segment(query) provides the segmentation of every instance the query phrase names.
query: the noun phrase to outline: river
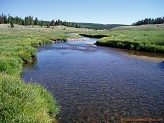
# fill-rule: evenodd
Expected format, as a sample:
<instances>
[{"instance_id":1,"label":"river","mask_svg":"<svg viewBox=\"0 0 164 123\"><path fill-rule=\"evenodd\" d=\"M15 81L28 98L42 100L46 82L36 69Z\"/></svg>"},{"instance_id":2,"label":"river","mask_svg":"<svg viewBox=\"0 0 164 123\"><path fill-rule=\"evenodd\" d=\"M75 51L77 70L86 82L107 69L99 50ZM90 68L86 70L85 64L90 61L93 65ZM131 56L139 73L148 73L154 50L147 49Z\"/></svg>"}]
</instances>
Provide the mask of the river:
<instances>
[{"instance_id":1,"label":"river","mask_svg":"<svg viewBox=\"0 0 164 123\"><path fill-rule=\"evenodd\" d=\"M41 84L49 91L50 91L57 100L59 105L61 106L61 111L58 117L62 123L109 123L107 122L115 123L119 123L122 118L164 118L164 63L160 62L156 62L146 61L130 57L127 57L127 53L120 50L115 49L107 47L103 47L92 45L98 39L89 39L85 41L73 41L51 44L43 46L38 49L37 60L35 63L26 65L24 67L22 78L28 83L32 82Z\"/></svg>"}]
</instances>

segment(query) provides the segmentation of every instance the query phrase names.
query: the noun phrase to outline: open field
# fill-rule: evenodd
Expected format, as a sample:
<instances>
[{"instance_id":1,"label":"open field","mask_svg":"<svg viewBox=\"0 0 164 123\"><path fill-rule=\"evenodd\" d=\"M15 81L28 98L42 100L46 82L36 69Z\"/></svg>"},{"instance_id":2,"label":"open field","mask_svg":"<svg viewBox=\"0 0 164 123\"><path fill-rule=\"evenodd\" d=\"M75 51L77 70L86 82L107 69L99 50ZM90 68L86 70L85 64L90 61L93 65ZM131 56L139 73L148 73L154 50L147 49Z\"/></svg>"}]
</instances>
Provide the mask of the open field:
<instances>
[{"instance_id":1,"label":"open field","mask_svg":"<svg viewBox=\"0 0 164 123\"><path fill-rule=\"evenodd\" d=\"M37 54L37 47L43 45L60 41L63 41L81 38L80 36L72 35L66 35L69 33L80 33L85 36L92 37L96 37L100 38L96 44L99 45L108 46L118 48L123 48L133 50L139 50L143 51L152 52L164 53L164 30L163 25L150 26L126 27L121 27L113 29L109 31L106 30L102 31L97 31L86 29L82 29L67 27L57 26L49 28L42 27L36 26L26 26L14 25L14 28L9 28L9 24L0 24L0 82L1 98L0 103L1 105L0 122L25 122L56 122L54 118L59 111L60 110L57 104L56 100L53 99L52 95L48 92L42 87L38 85L25 84L20 78L23 64L33 62L33 60Z\"/></svg>"},{"instance_id":2,"label":"open field","mask_svg":"<svg viewBox=\"0 0 164 123\"><path fill-rule=\"evenodd\" d=\"M9 28L7 24L5 25L0 25L0 84L1 96L0 105L1 103L0 110L1 110L0 115L0 122L7 122L5 123L14 122L19 122L23 123L32 122L56 122L55 119L56 114L59 112L59 107L56 102L53 98L53 96L42 87L38 85L25 84L20 78L22 70L23 63L33 62L33 58L35 58L37 51L36 47L56 41L66 41L68 37L65 33L68 31L63 31L63 27L55 27L55 29L50 28L30 27L26 27L17 25L13 28Z\"/></svg>"},{"instance_id":3,"label":"open field","mask_svg":"<svg viewBox=\"0 0 164 123\"><path fill-rule=\"evenodd\" d=\"M111 29L113 30L135 30L139 31L146 30L164 30L164 24L145 24L147 25L133 26L122 26Z\"/></svg>"},{"instance_id":4,"label":"open field","mask_svg":"<svg viewBox=\"0 0 164 123\"><path fill-rule=\"evenodd\" d=\"M116 48L120 48L125 49L142 51L151 52L164 53L164 24L160 24L156 25L151 25L133 26L128 26L118 27L113 29L109 31L92 31L85 33L82 34L82 35L90 37L97 37L101 38L95 43L98 45L107 46Z\"/></svg>"}]
</instances>

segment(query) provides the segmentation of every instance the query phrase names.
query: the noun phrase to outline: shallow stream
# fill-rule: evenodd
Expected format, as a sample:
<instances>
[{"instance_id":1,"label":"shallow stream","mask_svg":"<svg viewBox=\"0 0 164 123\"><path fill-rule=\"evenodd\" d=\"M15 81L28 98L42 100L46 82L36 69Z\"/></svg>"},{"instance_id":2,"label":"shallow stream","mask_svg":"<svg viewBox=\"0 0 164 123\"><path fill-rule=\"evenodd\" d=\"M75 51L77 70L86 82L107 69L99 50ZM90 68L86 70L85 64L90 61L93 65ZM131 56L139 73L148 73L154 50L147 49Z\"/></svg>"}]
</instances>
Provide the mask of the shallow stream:
<instances>
[{"instance_id":1,"label":"shallow stream","mask_svg":"<svg viewBox=\"0 0 164 123\"><path fill-rule=\"evenodd\" d=\"M89 39L85 41L73 41L51 44L43 46L38 49L37 61L35 63L24 66L22 77L27 83L31 81L42 85L49 91L50 91L57 100L59 105L61 106L61 112L58 117L62 123L109 123L107 122L115 123L119 123L122 118L164 118L164 63L160 62L153 62L141 60L125 56L126 52L107 47L101 47L92 44L98 39Z\"/></svg>"}]
</instances>

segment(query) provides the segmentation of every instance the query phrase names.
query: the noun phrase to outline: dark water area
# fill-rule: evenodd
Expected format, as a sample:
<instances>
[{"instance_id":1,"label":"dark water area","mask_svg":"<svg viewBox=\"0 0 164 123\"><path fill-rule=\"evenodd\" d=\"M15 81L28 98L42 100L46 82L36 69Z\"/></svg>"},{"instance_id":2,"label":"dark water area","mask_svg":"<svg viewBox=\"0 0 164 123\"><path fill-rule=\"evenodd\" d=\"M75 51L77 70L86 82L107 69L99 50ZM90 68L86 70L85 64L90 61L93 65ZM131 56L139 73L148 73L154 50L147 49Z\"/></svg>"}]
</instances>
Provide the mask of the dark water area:
<instances>
[{"instance_id":1,"label":"dark water area","mask_svg":"<svg viewBox=\"0 0 164 123\"><path fill-rule=\"evenodd\" d=\"M61 111L58 117L60 122L65 123L117 123L121 122L121 118L164 118L164 63L160 62L149 62L141 60L128 57L124 56L125 52L106 47L101 47L94 45L90 45L90 42L94 43L97 39L90 39L86 41L81 41L67 42L52 44L40 47L38 50L37 61L33 64L25 66L23 72L22 77L27 83L31 82L38 83L42 85L49 91L50 91L57 100L59 105L61 106Z\"/></svg>"}]
</instances>

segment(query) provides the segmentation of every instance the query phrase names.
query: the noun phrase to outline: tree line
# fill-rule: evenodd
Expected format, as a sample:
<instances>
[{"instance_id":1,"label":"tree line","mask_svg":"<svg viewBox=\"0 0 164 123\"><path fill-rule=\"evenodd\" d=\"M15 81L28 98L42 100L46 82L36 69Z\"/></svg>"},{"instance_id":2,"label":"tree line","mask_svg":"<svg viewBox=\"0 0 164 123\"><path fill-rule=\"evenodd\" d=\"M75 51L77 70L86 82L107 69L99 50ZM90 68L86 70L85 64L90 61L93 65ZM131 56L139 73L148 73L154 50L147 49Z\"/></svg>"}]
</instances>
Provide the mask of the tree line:
<instances>
[{"instance_id":1,"label":"tree line","mask_svg":"<svg viewBox=\"0 0 164 123\"><path fill-rule=\"evenodd\" d=\"M44 26L45 27L50 28L50 26L56 26L60 25L68 27L83 28L99 30L108 30L115 27L122 26L119 24L103 24L87 23L82 23L72 22L62 21L58 19L56 20L52 19L54 20L49 21L39 20L37 17L33 18L35 17L28 15L30 16L26 16L23 20L22 18L17 16L15 17L11 16L10 14L6 15L3 14L3 12L1 16L0 14L0 24L8 24L10 23L12 28L13 26L14 28L14 24L29 26L30 25L38 25L42 27Z\"/></svg>"},{"instance_id":2,"label":"tree line","mask_svg":"<svg viewBox=\"0 0 164 123\"><path fill-rule=\"evenodd\" d=\"M116 27L121 26L125 26L122 24L103 24L87 23L82 23L72 22L62 21L58 19L56 20L52 19L54 20L49 21L39 20L36 16L35 18L32 16L31 15L27 16L23 19L22 18L17 16L15 17L11 16L10 14L6 15L3 14L3 12L0 16L0 24L8 24L10 23L12 28L13 26L14 28L14 24L29 26L30 25L38 25L42 27L44 26L45 27L50 28L50 26L56 26L60 25L68 27L83 28L85 28L97 30L109 30ZM136 22L131 25L138 26L136 25L151 24L159 24L164 23L164 17L159 17L154 19L150 18L146 18L142 20Z\"/></svg>"},{"instance_id":3,"label":"tree line","mask_svg":"<svg viewBox=\"0 0 164 123\"><path fill-rule=\"evenodd\" d=\"M54 20L49 21L39 20L36 16L35 18L32 16L26 16L23 20L22 18L17 16L15 17L11 16L10 14L6 15L4 15L3 12L1 16L0 14L0 24L10 24L8 23L12 24L10 23L15 24L28 26L31 25L38 25L42 27L45 26L48 28L50 28L50 26L56 26L60 25L70 27L80 28L80 25L76 24L78 23L70 22L62 21L58 19L56 20L52 19Z\"/></svg>"},{"instance_id":4,"label":"tree line","mask_svg":"<svg viewBox=\"0 0 164 123\"><path fill-rule=\"evenodd\" d=\"M152 18L146 18L138 21L132 24L132 25L137 26L137 25L150 24L160 24L164 23L164 17L159 17L154 19Z\"/></svg>"}]
</instances>

